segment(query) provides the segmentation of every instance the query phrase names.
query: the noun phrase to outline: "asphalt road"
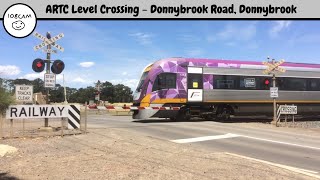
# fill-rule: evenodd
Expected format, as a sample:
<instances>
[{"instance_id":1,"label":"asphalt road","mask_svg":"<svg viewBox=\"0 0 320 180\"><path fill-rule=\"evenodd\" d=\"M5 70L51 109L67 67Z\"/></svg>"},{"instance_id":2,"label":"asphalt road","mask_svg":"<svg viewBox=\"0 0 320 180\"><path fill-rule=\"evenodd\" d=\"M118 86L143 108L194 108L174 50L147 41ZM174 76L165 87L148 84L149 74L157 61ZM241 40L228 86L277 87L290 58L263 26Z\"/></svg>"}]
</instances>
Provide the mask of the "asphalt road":
<instances>
[{"instance_id":1,"label":"asphalt road","mask_svg":"<svg viewBox=\"0 0 320 180\"><path fill-rule=\"evenodd\" d=\"M103 129L114 128L119 128L123 130L132 131L151 137L171 141L177 143L185 143L186 146L192 146L198 148L202 148L214 152L227 152L279 164L307 170L308 172L320 175L320 131L317 130L313 131L303 129L279 127L275 127L269 124L251 122L249 123L244 122L240 123L224 123L209 121L201 121L197 120L186 122L173 122L163 119L134 120L129 116L112 116L107 114L97 115L91 113L88 118L88 130L95 128Z\"/></svg>"}]
</instances>

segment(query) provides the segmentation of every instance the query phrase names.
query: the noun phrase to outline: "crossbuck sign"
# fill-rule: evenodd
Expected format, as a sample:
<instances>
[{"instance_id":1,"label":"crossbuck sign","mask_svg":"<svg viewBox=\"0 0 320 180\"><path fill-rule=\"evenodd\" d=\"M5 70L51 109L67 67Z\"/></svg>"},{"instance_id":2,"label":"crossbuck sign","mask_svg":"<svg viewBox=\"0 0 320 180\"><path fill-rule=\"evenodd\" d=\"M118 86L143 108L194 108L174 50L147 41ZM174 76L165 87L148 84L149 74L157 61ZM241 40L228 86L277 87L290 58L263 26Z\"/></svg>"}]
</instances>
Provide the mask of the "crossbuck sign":
<instances>
[{"instance_id":1,"label":"crossbuck sign","mask_svg":"<svg viewBox=\"0 0 320 180\"><path fill-rule=\"evenodd\" d=\"M285 62L284 60L280 60L280 61L276 63L264 62L262 63L267 66L267 69L262 72L265 74L269 74L273 71L278 71L282 73L284 73L286 70L284 68L278 67Z\"/></svg>"},{"instance_id":2,"label":"crossbuck sign","mask_svg":"<svg viewBox=\"0 0 320 180\"><path fill-rule=\"evenodd\" d=\"M39 39L43 41L42 43L36 46L34 46L34 50L36 51L43 48L44 47L48 46L46 45L51 45L56 48L62 52L64 51L64 48L61 46L55 43L57 41L64 37L64 34L62 33L56 36L49 39L39 33L35 32L33 35ZM55 52L57 51L53 50L47 49L49 50L44 50L44 52L51 53L57 53Z\"/></svg>"}]
</instances>

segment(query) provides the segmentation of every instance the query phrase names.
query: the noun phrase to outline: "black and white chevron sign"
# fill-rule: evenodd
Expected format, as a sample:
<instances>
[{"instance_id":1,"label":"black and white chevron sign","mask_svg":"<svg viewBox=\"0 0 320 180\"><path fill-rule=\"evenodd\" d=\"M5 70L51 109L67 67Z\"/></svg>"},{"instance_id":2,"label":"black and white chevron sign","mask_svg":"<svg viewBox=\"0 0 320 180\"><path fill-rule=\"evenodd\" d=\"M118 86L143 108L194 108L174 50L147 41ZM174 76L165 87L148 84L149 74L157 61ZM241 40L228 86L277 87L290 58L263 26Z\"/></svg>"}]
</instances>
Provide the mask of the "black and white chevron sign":
<instances>
[{"instance_id":1,"label":"black and white chevron sign","mask_svg":"<svg viewBox=\"0 0 320 180\"><path fill-rule=\"evenodd\" d=\"M80 127L80 105L68 105L68 129L79 129Z\"/></svg>"}]
</instances>

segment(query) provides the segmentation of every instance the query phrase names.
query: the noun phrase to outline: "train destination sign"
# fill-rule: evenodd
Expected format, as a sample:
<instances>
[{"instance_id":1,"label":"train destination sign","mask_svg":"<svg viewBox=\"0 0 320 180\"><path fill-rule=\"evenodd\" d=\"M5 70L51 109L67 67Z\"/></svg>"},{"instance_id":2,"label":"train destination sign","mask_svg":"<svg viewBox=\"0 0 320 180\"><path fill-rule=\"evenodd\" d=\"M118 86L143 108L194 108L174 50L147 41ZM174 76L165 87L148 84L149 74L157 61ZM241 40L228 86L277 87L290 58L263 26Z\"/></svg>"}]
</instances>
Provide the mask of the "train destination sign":
<instances>
[{"instance_id":1,"label":"train destination sign","mask_svg":"<svg viewBox=\"0 0 320 180\"><path fill-rule=\"evenodd\" d=\"M253 78L248 78L244 79L244 81L245 87L254 87L252 88L256 87L255 79Z\"/></svg>"},{"instance_id":2,"label":"train destination sign","mask_svg":"<svg viewBox=\"0 0 320 180\"><path fill-rule=\"evenodd\" d=\"M15 85L15 89L16 99L18 101L28 102L32 102L33 100L33 86L27 85Z\"/></svg>"},{"instance_id":3,"label":"train destination sign","mask_svg":"<svg viewBox=\"0 0 320 180\"><path fill-rule=\"evenodd\" d=\"M6 119L20 119L39 118L52 118L67 117L68 115L68 109L66 106L62 105L15 105L13 106L9 106L9 107L6 112Z\"/></svg>"}]
</instances>

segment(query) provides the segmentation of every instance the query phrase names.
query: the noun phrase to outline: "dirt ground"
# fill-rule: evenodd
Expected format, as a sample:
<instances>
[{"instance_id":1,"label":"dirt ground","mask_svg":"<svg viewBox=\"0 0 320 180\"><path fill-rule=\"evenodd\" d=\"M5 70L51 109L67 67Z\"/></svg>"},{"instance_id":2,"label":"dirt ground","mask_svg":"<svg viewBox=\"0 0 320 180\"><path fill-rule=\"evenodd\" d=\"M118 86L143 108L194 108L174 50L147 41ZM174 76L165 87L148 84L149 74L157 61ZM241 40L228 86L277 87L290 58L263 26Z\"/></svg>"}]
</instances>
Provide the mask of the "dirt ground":
<instances>
[{"instance_id":1,"label":"dirt ground","mask_svg":"<svg viewBox=\"0 0 320 180\"><path fill-rule=\"evenodd\" d=\"M91 129L87 135L76 135L61 137L18 139L14 139L0 140L0 144L6 144L17 148L18 152L0 157L0 179L313 179L310 177L276 167L237 157L228 155L224 153L214 153L202 150L194 149L185 144L183 145L149 137L138 135L134 133L123 130L105 128L107 129Z\"/></svg>"}]
</instances>

